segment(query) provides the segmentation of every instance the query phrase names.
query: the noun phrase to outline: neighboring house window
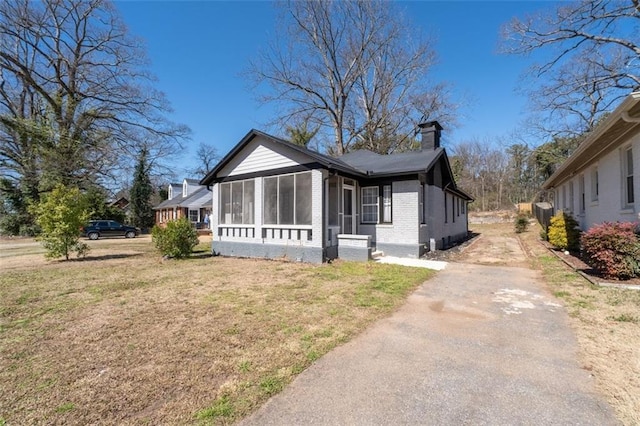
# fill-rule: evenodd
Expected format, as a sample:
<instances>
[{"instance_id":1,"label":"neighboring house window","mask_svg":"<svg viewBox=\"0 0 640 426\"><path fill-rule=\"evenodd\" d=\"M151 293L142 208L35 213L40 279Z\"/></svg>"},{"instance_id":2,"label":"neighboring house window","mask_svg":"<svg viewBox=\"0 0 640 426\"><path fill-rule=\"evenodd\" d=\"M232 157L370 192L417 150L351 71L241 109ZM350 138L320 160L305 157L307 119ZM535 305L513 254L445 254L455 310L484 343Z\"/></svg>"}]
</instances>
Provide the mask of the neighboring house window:
<instances>
[{"instance_id":1,"label":"neighboring house window","mask_svg":"<svg viewBox=\"0 0 640 426\"><path fill-rule=\"evenodd\" d=\"M182 183L184 184L183 185L182 196L185 197L188 195L188 185L186 181Z\"/></svg>"},{"instance_id":2,"label":"neighboring house window","mask_svg":"<svg viewBox=\"0 0 640 426\"><path fill-rule=\"evenodd\" d=\"M623 150L623 162L622 166L623 176L623 181L624 207L631 207L634 203L634 181L633 154L632 149L633 148L629 147Z\"/></svg>"},{"instance_id":3,"label":"neighboring house window","mask_svg":"<svg viewBox=\"0 0 640 426\"><path fill-rule=\"evenodd\" d=\"M392 185L383 185L383 205L382 222L387 223L392 223Z\"/></svg>"},{"instance_id":4,"label":"neighboring house window","mask_svg":"<svg viewBox=\"0 0 640 426\"><path fill-rule=\"evenodd\" d=\"M573 213L574 211L574 184L572 180L570 183L569 181L569 205L568 207L570 212Z\"/></svg>"},{"instance_id":5,"label":"neighboring house window","mask_svg":"<svg viewBox=\"0 0 640 426\"><path fill-rule=\"evenodd\" d=\"M586 210L585 195L585 178L583 173L579 178L579 191L580 197L579 202L580 214L584 214Z\"/></svg>"},{"instance_id":6,"label":"neighboring house window","mask_svg":"<svg viewBox=\"0 0 640 426\"><path fill-rule=\"evenodd\" d=\"M378 202L379 195L378 194L379 189L376 185L376 187L363 187L361 192L362 204L362 223L378 223L378 213L379 209Z\"/></svg>"},{"instance_id":7,"label":"neighboring house window","mask_svg":"<svg viewBox=\"0 0 640 426\"><path fill-rule=\"evenodd\" d=\"M220 184L220 195L219 216L220 224L254 224L254 208L255 184L253 180L240 181Z\"/></svg>"},{"instance_id":8,"label":"neighboring house window","mask_svg":"<svg viewBox=\"0 0 640 426\"><path fill-rule=\"evenodd\" d=\"M301 173L264 178L264 184L263 188L264 194L263 202L264 206L264 224L293 225L311 225L312 221L312 203L311 199L312 189L312 176L310 171Z\"/></svg>"},{"instance_id":9,"label":"neighboring house window","mask_svg":"<svg viewBox=\"0 0 640 426\"><path fill-rule=\"evenodd\" d=\"M192 222L198 222L198 210L189 210L189 220Z\"/></svg>"},{"instance_id":10,"label":"neighboring house window","mask_svg":"<svg viewBox=\"0 0 640 426\"><path fill-rule=\"evenodd\" d=\"M173 197L172 186L169 186L168 191L168 199L172 199Z\"/></svg>"},{"instance_id":11,"label":"neighboring house window","mask_svg":"<svg viewBox=\"0 0 640 426\"><path fill-rule=\"evenodd\" d=\"M596 167L592 170L591 175L591 200L593 201L597 201L599 197L599 183L598 168Z\"/></svg>"}]
</instances>

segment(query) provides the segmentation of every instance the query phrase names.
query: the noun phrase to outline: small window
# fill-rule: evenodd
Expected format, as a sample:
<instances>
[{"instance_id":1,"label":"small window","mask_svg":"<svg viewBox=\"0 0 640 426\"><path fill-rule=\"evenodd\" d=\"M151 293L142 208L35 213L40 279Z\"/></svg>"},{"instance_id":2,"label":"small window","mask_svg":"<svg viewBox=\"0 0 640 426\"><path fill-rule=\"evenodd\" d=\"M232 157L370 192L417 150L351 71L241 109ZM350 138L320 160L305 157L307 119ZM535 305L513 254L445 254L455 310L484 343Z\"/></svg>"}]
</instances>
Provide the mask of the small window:
<instances>
[{"instance_id":1,"label":"small window","mask_svg":"<svg viewBox=\"0 0 640 426\"><path fill-rule=\"evenodd\" d=\"M580 214L584 214L586 210L585 195L585 179L584 175L580 175L579 180L579 204Z\"/></svg>"},{"instance_id":2,"label":"small window","mask_svg":"<svg viewBox=\"0 0 640 426\"><path fill-rule=\"evenodd\" d=\"M423 224L425 223L425 217L424 206L425 190L425 186L424 184L420 184L419 195L418 193L419 199L419 215L420 223Z\"/></svg>"},{"instance_id":3,"label":"small window","mask_svg":"<svg viewBox=\"0 0 640 426\"><path fill-rule=\"evenodd\" d=\"M376 185L376 187L363 187L361 192L362 204L362 223L378 223L378 193L379 189Z\"/></svg>"},{"instance_id":4,"label":"small window","mask_svg":"<svg viewBox=\"0 0 640 426\"><path fill-rule=\"evenodd\" d=\"M568 207L570 212L574 213L574 184L572 180L570 183L569 181L569 205Z\"/></svg>"},{"instance_id":5,"label":"small window","mask_svg":"<svg viewBox=\"0 0 640 426\"><path fill-rule=\"evenodd\" d=\"M387 223L392 223L392 185L383 185L383 207L382 222Z\"/></svg>"},{"instance_id":6,"label":"small window","mask_svg":"<svg viewBox=\"0 0 640 426\"><path fill-rule=\"evenodd\" d=\"M633 154L632 149L633 148L629 147L623 150L622 166L623 176L623 193L624 207L629 207L633 206L635 197L634 196L634 173Z\"/></svg>"},{"instance_id":7,"label":"small window","mask_svg":"<svg viewBox=\"0 0 640 426\"><path fill-rule=\"evenodd\" d=\"M192 222L198 222L199 217L198 212L198 210L189 210L189 220Z\"/></svg>"},{"instance_id":8,"label":"small window","mask_svg":"<svg viewBox=\"0 0 640 426\"><path fill-rule=\"evenodd\" d=\"M599 197L599 185L598 168L596 167L592 170L591 175L591 201L597 201Z\"/></svg>"},{"instance_id":9,"label":"small window","mask_svg":"<svg viewBox=\"0 0 640 426\"><path fill-rule=\"evenodd\" d=\"M444 196L444 211L445 223L448 223L448 211L447 194L445 191Z\"/></svg>"}]
</instances>

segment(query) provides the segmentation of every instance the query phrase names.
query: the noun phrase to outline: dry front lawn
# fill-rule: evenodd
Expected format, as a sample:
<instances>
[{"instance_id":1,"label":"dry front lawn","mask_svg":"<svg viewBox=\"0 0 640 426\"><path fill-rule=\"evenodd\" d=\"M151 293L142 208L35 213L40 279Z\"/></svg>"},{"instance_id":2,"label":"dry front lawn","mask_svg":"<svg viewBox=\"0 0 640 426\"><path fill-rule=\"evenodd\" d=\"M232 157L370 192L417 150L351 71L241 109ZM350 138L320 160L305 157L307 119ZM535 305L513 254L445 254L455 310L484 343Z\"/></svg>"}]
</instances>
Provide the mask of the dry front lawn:
<instances>
[{"instance_id":1,"label":"dry front lawn","mask_svg":"<svg viewBox=\"0 0 640 426\"><path fill-rule=\"evenodd\" d=\"M275 261L206 257L207 243L201 246L202 255L183 261L163 260L153 251L149 237L128 240L102 240L88 243L93 247L86 261L46 262L35 244L0 245L0 420L0 424L172 424L231 423L251 412L324 353L347 340L403 303L407 295L434 272L428 270L379 264L338 262L318 266Z\"/></svg>"}]
</instances>

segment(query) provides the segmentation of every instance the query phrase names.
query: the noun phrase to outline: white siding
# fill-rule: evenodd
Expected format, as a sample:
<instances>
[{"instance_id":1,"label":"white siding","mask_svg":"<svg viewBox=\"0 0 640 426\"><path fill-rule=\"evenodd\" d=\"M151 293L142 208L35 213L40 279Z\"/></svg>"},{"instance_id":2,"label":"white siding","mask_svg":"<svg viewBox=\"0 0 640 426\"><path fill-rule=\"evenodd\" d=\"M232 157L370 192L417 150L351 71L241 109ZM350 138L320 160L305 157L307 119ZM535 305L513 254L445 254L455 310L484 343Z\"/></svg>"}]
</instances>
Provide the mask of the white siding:
<instances>
[{"instance_id":1,"label":"white siding","mask_svg":"<svg viewBox=\"0 0 640 426\"><path fill-rule=\"evenodd\" d=\"M220 171L219 176L234 176L290 167L297 166L309 162L310 158L303 154L290 150L284 151L282 146L277 145L263 138L257 137L240 152Z\"/></svg>"},{"instance_id":2,"label":"white siding","mask_svg":"<svg viewBox=\"0 0 640 426\"><path fill-rule=\"evenodd\" d=\"M630 141L607 153L578 172L585 175L585 200L586 208L584 214L579 214L579 208L574 213L584 231L595 225L606 221L611 222L619 221L626 222L640 221L640 135L635 135ZM633 150L634 172L634 194L635 202L632 208L623 208L621 153L622 147L627 147L631 145ZM570 206L562 206L561 195L562 188L568 188L569 182L573 180L575 189L579 187L579 174L559 184L556 190L556 211ZM598 200L592 200L594 181L592 177L596 167L598 172ZM579 191L576 191L576 197L575 204L579 203Z\"/></svg>"}]
</instances>

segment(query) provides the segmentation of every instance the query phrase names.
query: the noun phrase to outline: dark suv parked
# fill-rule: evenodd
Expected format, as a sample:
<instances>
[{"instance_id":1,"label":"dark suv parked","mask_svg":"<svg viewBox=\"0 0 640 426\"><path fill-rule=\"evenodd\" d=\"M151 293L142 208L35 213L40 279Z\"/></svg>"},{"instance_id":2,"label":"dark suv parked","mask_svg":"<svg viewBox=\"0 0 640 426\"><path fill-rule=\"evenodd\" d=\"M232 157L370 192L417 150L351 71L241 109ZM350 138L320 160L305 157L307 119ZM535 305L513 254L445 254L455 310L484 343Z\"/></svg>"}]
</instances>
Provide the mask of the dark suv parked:
<instances>
[{"instance_id":1,"label":"dark suv parked","mask_svg":"<svg viewBox=\"0 0 640 426\"><path fill-rule=\"evenodd\" d=\"M93 220L86 226L82 228L82 235L92 240L96 240L101 237L116 237L123 236L127 238L133 238L140 234L140 229L133 226L125 225L113 220Z\"/></svg>"}]
</instances>

